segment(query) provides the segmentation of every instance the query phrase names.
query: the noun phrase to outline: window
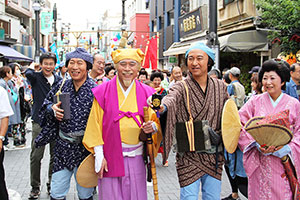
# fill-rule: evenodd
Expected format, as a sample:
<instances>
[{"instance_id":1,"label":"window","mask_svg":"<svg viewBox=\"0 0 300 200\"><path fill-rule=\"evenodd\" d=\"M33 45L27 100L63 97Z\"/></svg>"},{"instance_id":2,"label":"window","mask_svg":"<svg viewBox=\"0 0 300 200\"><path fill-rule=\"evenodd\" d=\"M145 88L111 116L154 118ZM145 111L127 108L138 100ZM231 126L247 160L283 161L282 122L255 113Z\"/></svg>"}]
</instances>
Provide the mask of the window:
<instances>
[{"instance_id":1,"label":"window","mask_svg":"<svg viewBox=\"0 0 300 200\"><path fill-rule=\"evenodd\" d=\"M22 0L22 7L28 10L29 10L29 0Z\"/></svg>"}]
</instances>

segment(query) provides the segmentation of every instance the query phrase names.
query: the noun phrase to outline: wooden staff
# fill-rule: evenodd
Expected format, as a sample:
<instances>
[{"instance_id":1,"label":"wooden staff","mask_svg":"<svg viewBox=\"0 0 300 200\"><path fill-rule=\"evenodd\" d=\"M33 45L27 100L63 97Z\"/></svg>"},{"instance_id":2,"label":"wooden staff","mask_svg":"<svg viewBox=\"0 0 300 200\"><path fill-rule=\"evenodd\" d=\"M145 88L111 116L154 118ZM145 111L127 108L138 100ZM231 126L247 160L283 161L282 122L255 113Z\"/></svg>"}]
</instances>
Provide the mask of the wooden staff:
<instances>
[{"instance_id":1,"label":"wooden staff","mask_svg":"<svg viewBox=\"0 0 300 200\"><path fill-rule=\"evenodd\" d=\"M158 193L158 187L157 183L156 168L154 159L154 155L152 145L153 141L152 140L152 134L146 134L147 136L147 144L148 154L150 159L151 171L153 183L153 187L154 197L155 200L159 200ZM144 122L150 121L149 120L148 107L144 107L143 109L144 113Z\"/></svg>"}]
</instances>

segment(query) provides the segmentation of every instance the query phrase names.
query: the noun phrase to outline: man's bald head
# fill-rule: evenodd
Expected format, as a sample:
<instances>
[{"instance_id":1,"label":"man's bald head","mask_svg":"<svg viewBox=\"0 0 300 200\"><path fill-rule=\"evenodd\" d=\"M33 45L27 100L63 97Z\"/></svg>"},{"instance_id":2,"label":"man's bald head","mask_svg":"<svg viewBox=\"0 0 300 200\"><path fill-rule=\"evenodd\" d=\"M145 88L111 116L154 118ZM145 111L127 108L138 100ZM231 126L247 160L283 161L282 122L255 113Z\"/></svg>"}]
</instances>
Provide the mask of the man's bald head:
<instances>
[{"instance_id":1,"label":"man's bald head","mask_svg":"<svg viewBox=\"0 0 300 200\"><path fill-rule=\"evenodd\" d=\"M100 54L94 54L93 59L93 66L92 71L96 74L98 75L96 76L102 75L104 73L105 61L104 57Z\"/></svg>"},{"instance_id":2,"label":"man's bald head","mask_svg":"<svg viewBox=\"0 0 300 200\"><path fill-rule=\"evenodd\" d=\"M172 69L172 77L173 77L175 81L181 81L182 79L182 71L180 67L176 66Z\"/></svg>"}]
</instances>

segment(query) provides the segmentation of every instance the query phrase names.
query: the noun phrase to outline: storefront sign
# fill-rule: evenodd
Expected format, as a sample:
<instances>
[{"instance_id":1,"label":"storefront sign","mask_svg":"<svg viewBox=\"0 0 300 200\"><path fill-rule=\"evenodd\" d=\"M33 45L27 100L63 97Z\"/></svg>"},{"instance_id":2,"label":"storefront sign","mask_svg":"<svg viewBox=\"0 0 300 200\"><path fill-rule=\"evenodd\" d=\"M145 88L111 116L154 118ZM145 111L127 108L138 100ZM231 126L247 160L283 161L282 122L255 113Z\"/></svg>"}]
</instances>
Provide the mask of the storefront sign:
<instances>
[{"instance_id":1,"label":"storefront sign","mask_svg":"<svg viewBox=\"0 0 300 200\"><path fill-rule=\"evenodd\" d=\"M197 9L180 17L178 21L180 25L180 37L182 37L195 32L203 30L202 29L202 18L200 8Z\"/></svg>"},{"instance_id":2,"label":"storefront sign","mask_svg":"<svg viewBox=\"0 0 300 200\"><path fill-rule=\"evenodd\" d=\"M178 61L177 62L177 57L175 56L169 56L168 60L170 64L171 63L177 63Z\"/></svg>"}]
</instances>

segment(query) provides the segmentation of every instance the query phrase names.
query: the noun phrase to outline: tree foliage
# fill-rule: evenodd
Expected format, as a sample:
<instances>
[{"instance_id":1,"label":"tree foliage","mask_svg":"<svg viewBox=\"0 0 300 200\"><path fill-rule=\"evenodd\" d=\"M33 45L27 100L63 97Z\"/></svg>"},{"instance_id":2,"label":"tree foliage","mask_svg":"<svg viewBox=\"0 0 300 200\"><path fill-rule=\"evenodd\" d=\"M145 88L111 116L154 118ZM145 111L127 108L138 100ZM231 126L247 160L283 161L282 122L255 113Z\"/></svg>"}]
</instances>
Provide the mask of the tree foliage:
<instances>
[{"instance_id":1,"label":"tree foliage","mask_svg":"<svg viewBox=\"0 0 300 200\"><path fill-rule=\"evenodd\" d=\"M298 34L300 37L300 0L255 0L256 5L258 9L261 14L262 20L262 25L272 30L269 34L269 37L272 41L277 38L281 41L280 45L284 53L288 53L292 52L295 53L300 49L300 45L299 41L291 40L291 38L294 34Z\"/></svg>"}]
</instances>

